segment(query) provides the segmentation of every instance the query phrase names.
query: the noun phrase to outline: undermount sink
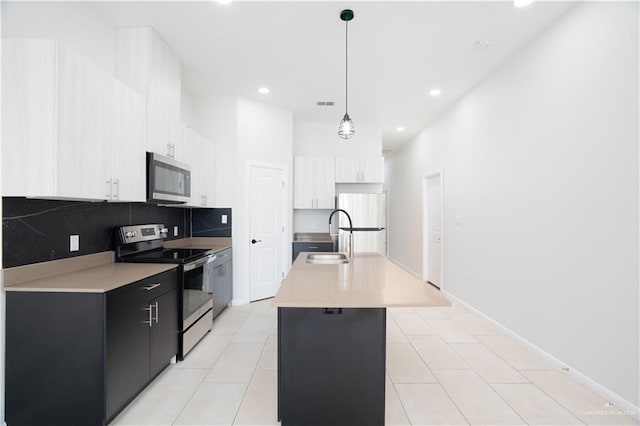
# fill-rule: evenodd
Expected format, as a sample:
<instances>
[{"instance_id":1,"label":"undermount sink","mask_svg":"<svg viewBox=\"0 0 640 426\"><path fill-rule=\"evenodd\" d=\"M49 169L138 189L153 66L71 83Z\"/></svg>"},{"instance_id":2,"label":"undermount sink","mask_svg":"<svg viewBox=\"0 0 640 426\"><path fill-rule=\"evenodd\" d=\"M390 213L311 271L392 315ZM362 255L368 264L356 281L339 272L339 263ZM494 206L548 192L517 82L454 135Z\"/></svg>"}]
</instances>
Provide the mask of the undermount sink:
<instances>
[{"instance_id":1,"label":"undermount sink","mask_svg":"<svg viewBox=\"0 0 640 426\"><path fill-rule=\"evenodd\" d=\"M325 253L321 254L308 254L306 261L307 263L316 264L344 264L349 263L349 259L347 257L344 253Z\"/></svg>"}]
</instances>

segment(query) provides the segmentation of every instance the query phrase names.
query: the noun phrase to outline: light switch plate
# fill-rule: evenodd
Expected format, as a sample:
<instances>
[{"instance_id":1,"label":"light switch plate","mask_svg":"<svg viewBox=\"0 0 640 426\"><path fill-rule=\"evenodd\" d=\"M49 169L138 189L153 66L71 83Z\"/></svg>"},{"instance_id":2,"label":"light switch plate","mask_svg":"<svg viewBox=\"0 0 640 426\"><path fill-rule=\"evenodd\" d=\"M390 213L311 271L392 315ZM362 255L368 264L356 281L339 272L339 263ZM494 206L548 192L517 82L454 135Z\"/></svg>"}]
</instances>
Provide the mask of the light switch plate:
<instances>
[{"instance_id":1,"label":"light switch plate","mask_svg":"<svg viewBox=\"0 0 640 426\"><path fill-rule=\"evenodd\" d=\"M79 235L70 235L70 239L69 241L70 247L70 252L79 251Z\"/></svg>"},{"instance_id":2,"label":"light switch plate","mask_svg":"<svg viewBox=\"0 0 640 426\"><path fill-rule=\"evenodd\" d=\"M223 224L227 224L227 215L221 215L221 223Z\"/></svg>"},{"instance_id":3,"label":"light switch plate","mask_svg":"<svg viewBox=\"0 0 640 426\"><path fill-rule=\"evenodd\" d=\"M174 236L178 236L179 232L178 226L174 226L173 236L174 234Z\"/></svg>"}]
</instances>

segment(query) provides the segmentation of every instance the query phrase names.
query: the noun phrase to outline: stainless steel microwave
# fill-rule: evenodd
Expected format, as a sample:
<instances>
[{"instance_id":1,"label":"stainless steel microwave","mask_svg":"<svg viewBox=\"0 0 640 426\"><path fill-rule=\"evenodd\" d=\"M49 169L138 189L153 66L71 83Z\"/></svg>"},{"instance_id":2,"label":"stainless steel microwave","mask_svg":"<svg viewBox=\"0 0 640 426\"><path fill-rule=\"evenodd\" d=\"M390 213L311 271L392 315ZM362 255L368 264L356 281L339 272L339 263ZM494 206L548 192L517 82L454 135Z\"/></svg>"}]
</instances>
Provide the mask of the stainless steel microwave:
<instances>
[{"instance_id":1,"label":"stainless steel microwave","mask_svg":"<svg viewBox=\"0 0 640 426\"><path fill-rule=\"evenodd\" d=\"M147 201L151 202L166 203L185 203L189 201L191 196L191 176L190 167L185 164L168 157L163 156L156 153L147 152Z\"/></svg>"}]
</instances>

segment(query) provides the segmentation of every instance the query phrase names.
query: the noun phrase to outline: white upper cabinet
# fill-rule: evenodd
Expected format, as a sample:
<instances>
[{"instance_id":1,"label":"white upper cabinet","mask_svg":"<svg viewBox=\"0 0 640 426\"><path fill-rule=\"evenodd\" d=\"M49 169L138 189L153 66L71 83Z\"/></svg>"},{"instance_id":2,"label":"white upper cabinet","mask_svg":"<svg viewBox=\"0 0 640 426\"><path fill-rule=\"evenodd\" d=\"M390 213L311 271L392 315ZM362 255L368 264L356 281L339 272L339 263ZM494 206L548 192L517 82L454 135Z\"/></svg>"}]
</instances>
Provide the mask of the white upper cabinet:
<instances>
[{"instance_id":1,"label":"white upper cabinet","mask_svg":"<svg viewBox=\"0 0 640 426\"><path fill-rule=\"evenodd\" d=\"M201 148L198 159L198 168L199 174L198 179L201 179L202 184L201 185L204 201L203 205L207 207L215 207L216 171L216 149L214 144L210 141L204 138L201 138Z\"/></svg>"},{"instance_id":2,"label":"white upper cabinet","mask_svg":"<svg viewBox=\"0 0 640 426\"><path fill-rule=\"evenodd\" d=\"M109 176L107 182L107 199L111 201L119 201L142 202L146 201L146 157L145 152L146 130L146 110L147 102L139 93L118 80L113 78L113 105L114 117L112 149L110 151Z\"/></svg>"},{"instance_id":3,"label":"white upper cabinet","mask_svg":"<svg viewBox=\"0 0 640 426\"><path fill-rule=\"evenodd\" d=\"M191 199L188 205L195 207L213 207L215 203L215 145L190 128L183 126L183 136L184 151L194 153L190 163L191 169Z\"/></svg>"},{"instance_id":4,"label":"white upper cabinet","mask_svg":"<svg viewBox=\"0 0 640 426\"><path fill-rule=\"evenodd\" d=\"M384 157L336 157L336 183L384 183Z\"/></svg>"},{"instance_id":5,"label":"white upper cabinet","mask_svg":"<svg viewBox=\"0 0 640 426\"><path fill-rule=\"evenodd\" d=\"M3 195L79 199L106 199L105 183L108 177L108 150L112 140L113 119L112 108L113 78L106 73L71 50L52 40L3 40L3 136L2 140L3 160Z\"/></svg>"},{"instance_id":6,"label":"white upper cabinet","mask_svg":"<svg viewBox=\"0 0 640 426\"><path fill-rule=\"evenodd\" d=\"M180 152L180 139L182 131L180 120L180 100L181 66L179 59L165 41L151 27L118 28L116 47L116 77L142 94L148 100L147 125L147 150L161 154L182 161L186 151Z\"/></svg>"},{"instance_id":7,"label":"white upper cabinet","mask_svg":"<svg viewBox=\"0 0 640 426\"><path fill-rule=\"evenodd\" d=\"M335 159L332 157L300 157L296 156L294 162L294 208L299 209L333 209L335 205Z\"/></svg>"}]
</instances>

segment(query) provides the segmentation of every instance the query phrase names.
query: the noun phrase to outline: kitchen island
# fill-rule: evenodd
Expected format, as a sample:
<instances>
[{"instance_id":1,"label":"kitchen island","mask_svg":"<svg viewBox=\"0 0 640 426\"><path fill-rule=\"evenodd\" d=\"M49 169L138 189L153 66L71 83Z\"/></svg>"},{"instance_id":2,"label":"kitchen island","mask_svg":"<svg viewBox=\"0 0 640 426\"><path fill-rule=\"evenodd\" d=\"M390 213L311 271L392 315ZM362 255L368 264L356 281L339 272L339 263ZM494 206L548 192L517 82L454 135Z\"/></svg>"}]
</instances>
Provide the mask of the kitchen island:
<instances>
[{"instance_id":1,"label":"kitchen island","mask_svg":"<svg viewBox=\"0 0 640 426\"><path fill-rule=\"evenodd\" d=\"M414 307L447 306L451 304L437 290L377 253L359 253L347 264L314 264L307 261L311 253L304 252L299 255L273 301L273 305L278 307L278 416L283 426L294 425L384 425L385 387L386 307Z\"/></svg>"}]
</instances>

